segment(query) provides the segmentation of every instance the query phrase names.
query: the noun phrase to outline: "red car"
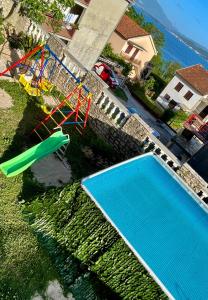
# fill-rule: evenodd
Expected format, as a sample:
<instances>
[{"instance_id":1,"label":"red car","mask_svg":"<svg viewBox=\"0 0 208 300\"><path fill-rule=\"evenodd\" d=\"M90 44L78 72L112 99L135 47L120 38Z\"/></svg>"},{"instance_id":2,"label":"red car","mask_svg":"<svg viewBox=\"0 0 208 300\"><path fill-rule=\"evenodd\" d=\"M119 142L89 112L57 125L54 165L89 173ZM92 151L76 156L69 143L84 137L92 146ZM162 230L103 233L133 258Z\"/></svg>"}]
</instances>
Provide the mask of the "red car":
<instances>
[{"instance_id":1,"label":"red car","mask_svg":"<svg viewBox=\"0 0 208 300\"><path fill-rule=\"evenodd\" d=\"M117 79L115 74L108 65L107 65L103 63L96 63L94 67L94 70L96 74L112 88L119 86L119 84L118 79Z\"/></svg>"}]
</instances>

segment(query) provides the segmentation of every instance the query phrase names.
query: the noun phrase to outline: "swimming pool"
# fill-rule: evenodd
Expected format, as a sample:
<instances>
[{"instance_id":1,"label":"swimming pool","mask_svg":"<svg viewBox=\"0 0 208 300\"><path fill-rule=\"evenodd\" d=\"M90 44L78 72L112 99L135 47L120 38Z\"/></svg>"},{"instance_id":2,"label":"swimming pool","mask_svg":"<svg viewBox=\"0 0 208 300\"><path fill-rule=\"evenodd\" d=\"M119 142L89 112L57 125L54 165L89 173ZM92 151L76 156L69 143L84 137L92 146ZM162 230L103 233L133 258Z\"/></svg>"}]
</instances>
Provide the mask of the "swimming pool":
<instances>
[{"instance_id":1,"label":"swimming pool","mask_svg":"<svg viewBox=\"0 0 208 300\"><path fill-rule=\"evenodd\" d=\"M197 300L208 299L208 213L200 207L198 200L184 184L159 159L149 153L148 155L140 156L108 169L93 175L83 180L82 184L84 188L104 214L116 229L146 268L163 289L170 298L181 299L192 299Z\"/></svg>"}]
</instances>

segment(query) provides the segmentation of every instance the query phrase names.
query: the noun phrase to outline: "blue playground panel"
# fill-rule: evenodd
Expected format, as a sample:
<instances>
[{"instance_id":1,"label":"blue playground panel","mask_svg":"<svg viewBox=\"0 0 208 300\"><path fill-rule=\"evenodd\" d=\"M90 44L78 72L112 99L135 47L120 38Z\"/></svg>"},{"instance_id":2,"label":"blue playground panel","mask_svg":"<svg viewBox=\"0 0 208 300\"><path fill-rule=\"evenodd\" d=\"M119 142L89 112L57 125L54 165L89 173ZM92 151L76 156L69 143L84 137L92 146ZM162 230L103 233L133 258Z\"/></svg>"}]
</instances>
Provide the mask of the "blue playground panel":
<instances>
[{"instance_id":1,"label":"blue playground panel","mask_svg":"<svg viewBox=\"0 0 208 300\"><path fill-rule=\"evenodd\" d=\"M135 254L154 278L160 285L170 298L196 300L203 300L208 299L208 213L200 206L200 202L173 172L167 168L159 159L149 154L135 158L91 176L83 180L82 184L84 188L107 218L118 231Z\"/></svg>"}]
</instances>

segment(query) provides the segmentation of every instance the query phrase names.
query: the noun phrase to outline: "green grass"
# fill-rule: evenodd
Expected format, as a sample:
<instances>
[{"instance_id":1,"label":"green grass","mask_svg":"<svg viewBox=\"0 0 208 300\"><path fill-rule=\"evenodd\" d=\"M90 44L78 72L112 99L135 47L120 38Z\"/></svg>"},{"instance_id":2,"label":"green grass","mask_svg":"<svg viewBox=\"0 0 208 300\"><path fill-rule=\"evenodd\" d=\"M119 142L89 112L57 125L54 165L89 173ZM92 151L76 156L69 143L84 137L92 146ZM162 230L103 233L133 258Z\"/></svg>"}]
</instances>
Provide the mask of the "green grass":
<instances>
[{"instance_id":1,"label":"green grass","mask_svg":"<svg viewBox=\"0 0 208 300\"><path fill-rule=\"evenodd\" d=\"M31 229L25 221L23 221L20 209L20 205L17 200L22 189L25 179L28 175L24 174L13 178L7 178L0 174L1 201L0 210L0 299L29 299L37 292L41 294L43 293L49 281L52 280L58 276L52 265L48 256L44 253L37 240L32 233ZM10 83L6 81L0 81L0 87L6 90L12 97L14 101L14 106L8 110L0 110L0 130L2 138L0 140L0 151L1 161L8 159L21 152L25 145L26 136L35 122L34 98L29 97L17 83ZM37 186L29 192L34 193Z\"/></svg>"},{"instance_id":2,"label":"green grass","mask_svg":"<svg viewBox=\"0 0 208 300\"><path fill-rule=\"evenodd\" d=\"M169 109L170 110L166 110L165 115L164 113L163 119L170 127L177 131L178 130L183 127L184 122L187 120L188 116L189 115L185 112L181 110L174 112L173 110Z\"/></svg>"},{"instance_id":3,"label":"green grass","mask_svg":"<svg viewBox=\"0 0 208 300\"><path fill-rule=\"evenodd\" d=\"M145 95L145 92L143 88L136 83L137 84L130 85L128 86L131 93L136 99L140 102L153 114L157 117L160 118L163 116L164 111L160 105L149 97Z\"/></svg>"},{"instance_id":4,"label":"green grass","mask_svg":"<svg viewBox=\"0 0 208 300\"><path fill-rule=\"evenodd\" d=\"M0 174L1 199L0 216L0 299L9 299L28 300L36 293L43 294L50 280L57 279L64 285L65 292L72 291L77 300L92 299L104 300L109 299L119 299L112 292L112 290L122 297L120 299L142 299L147 300L166 299L166 297L147 272L138 262L131 252L87 195L80 187L80 182L70 184L63 188L46 190L35 182L30 171L26 171L22 175L12 178L6 178ZM0 87L6 90L12 97L14 101L14 106L6 111L1 110L0 129L3 137L0 141L1 161L4 161L20 153L35 142L28 137L31 130L37 122L38 117L43 115L37 104L37 99L28 96L18 84L0 80ZM97 164L98 161L107 161L111 164L119 160L113 149L99 138L88 127L82 135L77 134L73 126L64 128L65 132L69 131L71 142L67 152L67 157L71 165L74 179L79 179L104 167L103 163ZM82 150L87 147L91 152L91 157L86 156Z\"/></svg>"},{"instance_id":5,"label":"green grass","mask_svg":"<svg viewBox=\"0 0 208 300\"><path fill-rule=\"evenodd\" d=\"M124 101L126 101L124 102L128 101L128 98L126 94L122 88L118 87L117 88L113 90L113 92L115 96L120 98Z\"/></svg>"}]
</instances>

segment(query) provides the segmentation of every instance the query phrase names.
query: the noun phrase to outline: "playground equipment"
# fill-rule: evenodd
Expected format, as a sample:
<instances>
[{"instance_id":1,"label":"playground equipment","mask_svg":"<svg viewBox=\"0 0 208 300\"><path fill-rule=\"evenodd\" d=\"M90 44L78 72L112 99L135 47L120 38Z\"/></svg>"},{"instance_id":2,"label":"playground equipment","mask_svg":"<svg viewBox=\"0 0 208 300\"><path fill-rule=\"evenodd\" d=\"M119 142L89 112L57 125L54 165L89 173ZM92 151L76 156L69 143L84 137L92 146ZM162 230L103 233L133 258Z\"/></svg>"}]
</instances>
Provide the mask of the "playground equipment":
<instances>
[{"instance_id":1,"label":"playground equipment","mask_svg":"<svg viewBox=\"0 0 208 300\"><path fill-rule=\"evenodd\" d=\"M52 134L54 127L66 125L74 125L76 129L81 133L86 126L92 99L92 95L86 86L81 83L80 79L75 76L50 48L47 44L45 45L39 45L32 50L16 62L0 73L0 76L3 76L14 68L23 68L23 73L19 73L19 81L24 87L24 88L29 95L38 97L47 92L52 96L57 104L57 106L50 111L44 104L40 107L47 116L33 130L42 140ZM62 69L69 76L63 86L64 90L71 82L72 90L65 99L60 100L62 97L65 91L60 91L60 95L58 97L54 97L52 91L54 86L53 79L60 75L55 72L60 72ZM46 137L41 137L37 131L40 127L44 127L48 134ZM50 119L54 124L49 124Z\"/></svg>"},{"instance_id":2,"label":"playground equipment","mask_svg":"<svg viewBox=\"0 0 208 300\"><path fill-rule=\"evenodd\" d=\"M51 153L55 152L57 150L62 146L68 143L69 141L69 135L64 135L62 131L63 130L59 130L43 141L38 144L27 150L21 154L10 160L1 164L0 165L0 170L8 177L16 176L24 171L28 168L34 163L38 160L39 160Z\"/></svg>"},{"instance_id":3,"label":"playground equipment","mask_svg":"<svg viewBox=\"0 0 208 300\"><path fill-rule=\"evenodd\" d=\"M69 142L69 137L63 134L62 131L62 127L66 125L72 125L81 134L86 126L89 114L90 107L92 99L92 95L89 91L87 87L82 84L79 78L78 78L70 71L50 48L47 44L45 45L39 45L32 50L16 62L0 73L0 76L4 76L10 71L15 68L23 69L23 73L19 72L19 81L29 95L38 97L47 92L55 100L56 106L50 110L45 104L40 107L46 115L32 131L31 134L36 134L41 141L41 143L31 148L14 158L0 165L0 170L7 176L14 176L22 172L30 166L36 161L53 152L57 151L58 149L64 153L65 149L62 151L60 148ZM56 74L57 70L63 70L67 75L67 79L64 84L63 89L70 85L71 89L70 93L63 99L63 95L67 93L62 89L58 97L54 97L52 94L52 90L54 86L52 78L57 78L60 74ZM57 133L55 128L60 128L61 130Z\"/></svg>"}]
</instances>

